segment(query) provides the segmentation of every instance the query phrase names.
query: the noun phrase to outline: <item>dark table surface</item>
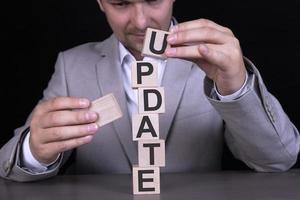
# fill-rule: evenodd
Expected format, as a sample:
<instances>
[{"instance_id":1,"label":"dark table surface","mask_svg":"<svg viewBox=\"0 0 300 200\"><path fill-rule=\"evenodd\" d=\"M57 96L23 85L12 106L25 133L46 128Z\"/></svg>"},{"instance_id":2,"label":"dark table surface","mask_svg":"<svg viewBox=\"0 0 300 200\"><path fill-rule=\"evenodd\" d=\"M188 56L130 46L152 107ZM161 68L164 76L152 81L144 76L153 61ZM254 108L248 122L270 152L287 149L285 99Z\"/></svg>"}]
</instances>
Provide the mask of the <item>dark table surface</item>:
<instances>
[{"instance_id":1,"label":"dark table surface","mask_svg":"<svg viewBox=\"0 0 300 200\"><path fill-rule=\"evenodd\" d=\"M5 180L0 178L0 200L38 200L42 199L61 200L75 200L110 199L114 200L125 199L131 199L135 200L146 199L162 200L167 199L174 200L178 199L183 200L194 199L199 199L203 200L207 199L211 200L215 199L246 200L253 200L257 199L268 200L300 200L300 170L291 170L287 172L277 173L259 173L251 171L231 171L198 173L176 174L161 174L161 193L158 195L132 195L132 175L71 175L59 176L41 181L25 183L21 183Z\"/></svg>"}]
</instances>

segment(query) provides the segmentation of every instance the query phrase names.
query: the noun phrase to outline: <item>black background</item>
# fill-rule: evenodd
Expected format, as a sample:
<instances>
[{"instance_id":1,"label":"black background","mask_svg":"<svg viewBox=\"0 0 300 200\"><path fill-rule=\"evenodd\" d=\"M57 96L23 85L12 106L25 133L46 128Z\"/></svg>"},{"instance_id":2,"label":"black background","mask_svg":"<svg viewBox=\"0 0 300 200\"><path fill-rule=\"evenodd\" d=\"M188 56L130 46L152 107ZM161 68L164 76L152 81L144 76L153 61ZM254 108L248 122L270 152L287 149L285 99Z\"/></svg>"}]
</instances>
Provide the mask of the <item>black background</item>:
<instances>
[{"instance_id":1,"label":"black background","mask_svg":"<svg viewBox=\"0 0 300 200\"><path fill-rule=\"evenodd\" d=\"M54 66L58 52L86 42L103 40L110 35L111 31L95 0L33 0L29 1L14 1L7 5L1 13L2 28L1 35L2 46L1 61L1 84L2 114L0 136L0 147L12 137L14 129L24 123L27 116L41 97L43 91L53 72ZM270 92L279 99L284 109L298 129L300 129L300 110L299 101L296 96L299 91L300 81L298 75L299 71L300 45L299 35L300 17L299 11L300 2L291 0L279 2L267 1L268 3L256 0L252 1L218 1L214 0L204 1L187 1L177 0L174 9L174 15L179 22L200 18L208 18L224 26L230 27L240 41L244 55L253 61L260 71ZM242 164L232 159L230 154L225 154L225 168L243 168Z\"/></svg>"}]
</instances>

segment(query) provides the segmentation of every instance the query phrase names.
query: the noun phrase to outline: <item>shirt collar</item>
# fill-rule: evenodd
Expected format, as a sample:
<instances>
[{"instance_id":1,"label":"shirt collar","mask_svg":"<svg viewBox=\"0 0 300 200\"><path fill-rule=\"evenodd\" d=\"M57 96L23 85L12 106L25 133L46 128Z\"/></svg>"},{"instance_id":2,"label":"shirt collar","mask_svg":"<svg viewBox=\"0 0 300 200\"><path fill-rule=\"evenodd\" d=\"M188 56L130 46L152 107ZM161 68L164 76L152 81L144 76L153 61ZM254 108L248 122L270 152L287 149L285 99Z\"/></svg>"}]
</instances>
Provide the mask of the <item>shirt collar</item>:
<instances>
[{"instance_id":1,"label":"shirt collar","mask_svg":"<svg viewBox=\"0 0 300 200\"><path fill-rule=\"evenodd\" d=\"M133 55L125 48L123 44L119 41L119 49L120 55L119 53L120 57L120 63L123 64L125 63L123 62L125 62L129 63L134 61L135 59Z\"/></svg>"}]
</instances>

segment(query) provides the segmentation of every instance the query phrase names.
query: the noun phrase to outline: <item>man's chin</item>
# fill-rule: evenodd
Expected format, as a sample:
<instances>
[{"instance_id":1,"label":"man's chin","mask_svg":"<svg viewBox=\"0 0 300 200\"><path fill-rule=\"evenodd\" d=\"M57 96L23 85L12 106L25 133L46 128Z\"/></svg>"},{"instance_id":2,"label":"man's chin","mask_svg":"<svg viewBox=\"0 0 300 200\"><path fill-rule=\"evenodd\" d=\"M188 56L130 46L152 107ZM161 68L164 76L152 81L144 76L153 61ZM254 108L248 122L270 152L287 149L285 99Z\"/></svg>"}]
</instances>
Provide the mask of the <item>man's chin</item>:
<instances>
[{"instance_id":1,"label":"man's chin","mask_svg":"<svg viewBox=\"0 0 300 200\"><path fill-rule=\"evenodd\" d=\"M129 49L132 51L141 53L142 52L143 44L144 43L136 43L133 45L131 45Z\"/></svg>"}]
</instances>

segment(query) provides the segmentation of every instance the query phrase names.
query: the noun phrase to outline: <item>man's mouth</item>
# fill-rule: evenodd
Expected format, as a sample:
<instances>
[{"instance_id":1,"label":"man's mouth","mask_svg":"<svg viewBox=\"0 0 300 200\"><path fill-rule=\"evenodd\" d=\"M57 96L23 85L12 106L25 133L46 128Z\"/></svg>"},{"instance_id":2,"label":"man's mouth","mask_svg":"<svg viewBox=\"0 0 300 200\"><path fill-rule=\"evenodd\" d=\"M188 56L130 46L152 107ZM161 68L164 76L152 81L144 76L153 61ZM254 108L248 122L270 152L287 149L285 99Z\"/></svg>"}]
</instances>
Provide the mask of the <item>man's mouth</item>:
<instances>
[{"instance_id":1,"label":"man's mouth","mask_svg":"<svg viewBox=\"0 0 300 200\"><path fill-rule=\"evenodd\" d=\"M144 37L145 35L145 33L135 33L131 34L134 35L136 37Z\"/></svg>"},{"instance_id":2,"label":"man's mouth","mask_svg":"<svg viewBox=\"0 0 300 200\"><path fill-rule=\"evenodd\" d=\"M135 39L140 41L144 40L145 36L145 34L143 33L135 33L131 34Z\"/></svg>"}]
</instances>

